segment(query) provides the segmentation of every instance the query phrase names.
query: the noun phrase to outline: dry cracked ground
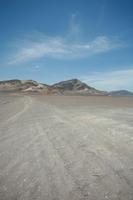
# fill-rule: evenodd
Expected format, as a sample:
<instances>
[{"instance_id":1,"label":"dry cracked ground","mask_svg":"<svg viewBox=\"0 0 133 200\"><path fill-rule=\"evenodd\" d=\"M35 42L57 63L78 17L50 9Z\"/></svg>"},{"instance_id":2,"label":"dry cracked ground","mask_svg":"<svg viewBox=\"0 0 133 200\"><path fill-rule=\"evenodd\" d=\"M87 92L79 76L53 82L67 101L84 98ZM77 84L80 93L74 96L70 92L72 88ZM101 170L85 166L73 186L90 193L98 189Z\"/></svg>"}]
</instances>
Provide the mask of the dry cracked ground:
<instances>
[{"instance_id":1,"label":"dry cracked ground","mask_svg":"<svg viewBox=\"0 0 133 200\"><path fill-rule=\"evenodd\" d=\"M105 200L133 200L133 98L123 97L86 97L52 96L30 96L5 94L1 94L0 97L0 200Z\"/></svg>"}]
</instances>

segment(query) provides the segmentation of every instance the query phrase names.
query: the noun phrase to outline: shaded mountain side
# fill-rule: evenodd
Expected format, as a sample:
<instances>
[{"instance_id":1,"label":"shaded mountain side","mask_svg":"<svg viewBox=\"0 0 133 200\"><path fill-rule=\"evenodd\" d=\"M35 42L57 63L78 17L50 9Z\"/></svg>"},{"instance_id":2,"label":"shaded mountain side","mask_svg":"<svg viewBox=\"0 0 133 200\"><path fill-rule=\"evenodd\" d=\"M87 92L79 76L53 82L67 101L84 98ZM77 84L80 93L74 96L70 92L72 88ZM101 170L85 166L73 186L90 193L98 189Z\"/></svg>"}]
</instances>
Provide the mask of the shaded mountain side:
<instances>
[{"instance_id":1,"label":"shaded mountain side","mask_svg":"<svg viewBox=\"0 0 133 200\"><path fill-rule=\"evenodd\" d=\"M57 88L63 90L78 90L91 89L91 87L90 87L86 84L77 79L73 79L65 81L64 81L57 83L53 85L51 85L55 88Z\"/></svg>"},{"instance_id":2,"label":"shaded mountain side","mask_svg":"<svg viewBox=\"0 0 133 200\"><path fill-rule=\"evenodd\" d=\"M119 91L115 91L109 92L109 95L114 96L133 96L133 92L131 92L127 90L117 90Z\"/></svg>"},{"instance_id":3,"label":"shaded mountain side","mask_svg":"<svg viewBox=\"0 0 133 200\"><path fill-rule=\"evenodd\" d=\"M72 79L70 80L64 81L57 83L51 86L54 87L52 88L59 89L63 94L78 95L106 95L106 93L95 89L96 88L91 87L77 79Z\"/></svg>"}]
</instances>

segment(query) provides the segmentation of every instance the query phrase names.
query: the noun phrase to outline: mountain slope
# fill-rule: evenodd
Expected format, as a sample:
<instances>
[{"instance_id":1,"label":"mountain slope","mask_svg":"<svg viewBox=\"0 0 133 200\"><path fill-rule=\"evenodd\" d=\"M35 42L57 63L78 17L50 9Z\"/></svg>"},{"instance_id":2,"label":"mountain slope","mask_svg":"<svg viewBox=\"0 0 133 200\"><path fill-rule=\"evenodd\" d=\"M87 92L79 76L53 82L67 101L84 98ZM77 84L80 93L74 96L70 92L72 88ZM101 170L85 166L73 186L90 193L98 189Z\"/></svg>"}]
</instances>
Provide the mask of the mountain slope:
<instances>
[{"instance_id":1,"label":"mountain slope","mask_svg":"<svg viewBox=\"0 0 133 200\"><path fill-rule=\"evenodd\" d=\"M28 93L32 93L49 94L60 94L60 91L51 87L51 86L44 84L39 83L33 80L21 80L13 79L15 80L1 81L0 82L0 91L5 92L17 92Z\"/></svg>"},{"instance_id":2,"label":"mountain slope","mask_svg":"<svg viewBox=\"0 0 133 200\"><path fill-rule=\"evenodd\" d=\"M101 91L97 90L96 89L91 87L77 79L72 79L70 80L64 81L57 83L51 86L54 87L52 88L59 89L64 94L79 95L77 94L82 95L105 95L105 93Z\"/></svg>"}]
</instances>

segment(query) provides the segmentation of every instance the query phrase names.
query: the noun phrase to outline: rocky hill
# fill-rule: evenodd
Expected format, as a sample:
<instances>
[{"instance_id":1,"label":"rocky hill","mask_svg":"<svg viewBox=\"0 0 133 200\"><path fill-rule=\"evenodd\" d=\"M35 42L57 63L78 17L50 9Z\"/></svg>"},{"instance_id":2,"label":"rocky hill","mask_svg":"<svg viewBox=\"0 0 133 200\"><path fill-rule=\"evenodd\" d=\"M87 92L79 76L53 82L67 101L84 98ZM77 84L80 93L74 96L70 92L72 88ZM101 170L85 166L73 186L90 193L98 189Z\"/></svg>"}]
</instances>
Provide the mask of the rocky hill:
<instances>
[{"instance_id":1,"label":"rocky hill","mask_svg":"<svg viewBox=\"0 0 133 200\"><path fill-rule=\"evenodd\" d=\"M3 92L11 92L28 93L34 93L47 94L45 95L50 94L61 94L59 90L57 89L55 89L48 85L39 83L33 80L21 80L13 79L15 80L1 81L0 82L0 91Z\"/></svg>"},{"instance_id":2,"label":"rocky hill","mask_svg":"<svg viewBox=\"0 0 133 200\"><path fill-rule=\"evenodd\" d=\"M73 79L65 81L64 81L57 83L51 86L54 88L60 90L63 94L76 95L105 95L105 93L101 91L97 90L96 89L91 87L77 79Z\"/></svg>"}]
</instances>

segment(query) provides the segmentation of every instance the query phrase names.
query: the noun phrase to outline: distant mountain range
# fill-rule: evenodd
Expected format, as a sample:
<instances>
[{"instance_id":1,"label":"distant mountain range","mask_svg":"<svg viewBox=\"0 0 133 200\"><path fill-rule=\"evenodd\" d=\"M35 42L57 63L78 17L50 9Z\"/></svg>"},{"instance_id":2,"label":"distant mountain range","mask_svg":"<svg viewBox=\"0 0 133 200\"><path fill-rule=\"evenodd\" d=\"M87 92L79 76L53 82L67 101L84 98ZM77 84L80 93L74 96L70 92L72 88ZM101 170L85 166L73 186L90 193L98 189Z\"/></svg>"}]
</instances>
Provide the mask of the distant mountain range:
<instances>
[{"instance_id":1,"label":"distant mountain range","mask_svg":"<svg viewBox=\"0 0 133 200\"><path fill-rule=\"evenodd\" d=\"M118 91L108 92L101 91L89 86L86 84L77 79L73 79L65 81L60 82L52 85L50 85L39 83L33 80L21 80L13 79L15 80L0 81L0 91L3 92L10 92L25 93L30 94L28 93L37 94L42 94L47 95L51 94L62 95L82 95L86 96L91 95L113 96L133 96L133 93L130 92L125 90Z\"/></svg>"},{"instance_id":2,"label":"distant mountain range","mask_svg":"<svg viewBox=\"0 0 133 200\"><path fill-rule=\"evenodd\" d=\"M117 91L113 91L109 93L110 95L115 96L133 96L133 92L131 92L127 90L119 90Z\"/></svg>"}]
</instances>

